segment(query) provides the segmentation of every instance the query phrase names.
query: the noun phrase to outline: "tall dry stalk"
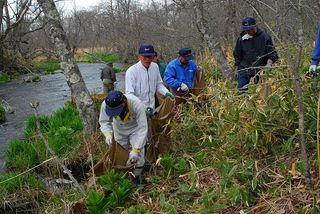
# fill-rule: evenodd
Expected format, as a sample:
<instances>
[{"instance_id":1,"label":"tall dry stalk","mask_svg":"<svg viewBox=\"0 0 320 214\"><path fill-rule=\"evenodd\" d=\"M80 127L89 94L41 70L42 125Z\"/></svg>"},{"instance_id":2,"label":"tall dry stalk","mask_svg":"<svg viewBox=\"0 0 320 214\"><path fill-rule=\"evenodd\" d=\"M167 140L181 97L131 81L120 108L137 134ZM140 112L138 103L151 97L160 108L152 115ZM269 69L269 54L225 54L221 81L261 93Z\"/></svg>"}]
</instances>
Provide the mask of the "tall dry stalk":
<instances>
[{"instance_id":1,"label":"tall dry stalk","mask_svg":"<svg viewBox=\"0 0 320 214\"><path fill-rule=\"evenodd\" d=\"M298 47L297 45L298 54L295 56L292 55L289 48L291 44L288 44L282 41L274 32L268 23L266 23L258 9L254 6L250 0L245 1L250 5L258 16L262 21L268 28L272 33L281 46L285 51L290 71L293 78L293 86L295 94L297 98L298 106L298 115L299 137L300 145L301 157L304 167L304 172L305 182L308 189L312 189L312 183L310 171L310 165L308 160L308 156L306 147L305 130L305 118L302 89L300 83L300 79L299 71L301 64L301 60L303 48L303 31L304 27L303 25L302 4L302 0L298 0L297 6L292 2L288 3L295 9L297 13L299 29L298 32Z\"/></svg>"},{"instance_id":2,"label":"tall dry stalk","mask_svg":"<svg viewBox=\"0 0 320 214\"><path fill-rule=\"evenodd\" d=\"M320 118L320 93L318 99L317 114L317 153L318 169L318 174L320 178L320 141L319 143L320 136L320 132L319 134L320 128L320 120L319 122Z\"/></svg>"}]
</instances>

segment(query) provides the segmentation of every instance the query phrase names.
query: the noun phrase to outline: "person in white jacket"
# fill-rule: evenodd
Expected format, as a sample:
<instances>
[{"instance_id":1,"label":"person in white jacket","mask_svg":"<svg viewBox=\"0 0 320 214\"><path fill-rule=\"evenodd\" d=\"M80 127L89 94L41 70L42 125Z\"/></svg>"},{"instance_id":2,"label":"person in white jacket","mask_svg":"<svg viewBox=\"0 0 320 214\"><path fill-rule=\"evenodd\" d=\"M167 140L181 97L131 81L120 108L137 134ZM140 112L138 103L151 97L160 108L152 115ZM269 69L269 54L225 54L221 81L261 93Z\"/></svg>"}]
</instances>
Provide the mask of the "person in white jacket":
<instances>
[{"instance_id":1,"label":"person in white jacket","mask_svg":"<svg viewBox=\"0 0 320 214\"><path fill-rule=\"evenodd\" d=\"M139 62L133 65L126 71L125 80L125 88L126 94L132 94L136 96L145 104L146 108L152 108L153 111L155 107L155 96L156 92L158 92L166 97L174 98L173 94L170 92L168 90L163 84L158 65L151 61L155 55L154 47L150 44L142 44L139 49Z\"/></svg>"},{"instance_id":2,"label":"person in white jacket","mask_svg":"<svg viewBox=\"0 0 320 214\"><path fill-rule=\"evenodd\" d=\"M101 132L105 135L106 143L110 146L113 141L113 135L116 142L117 142L130 152L127 165L135 163L136 167L134 171L137 183L140 181L143 168L145 161L145 146L147 138L148 127L144 104L135 96L130 94L124 94L119 91L111 91L105 99L101 106L99 120Z\"/></svg>"}]
</instances>

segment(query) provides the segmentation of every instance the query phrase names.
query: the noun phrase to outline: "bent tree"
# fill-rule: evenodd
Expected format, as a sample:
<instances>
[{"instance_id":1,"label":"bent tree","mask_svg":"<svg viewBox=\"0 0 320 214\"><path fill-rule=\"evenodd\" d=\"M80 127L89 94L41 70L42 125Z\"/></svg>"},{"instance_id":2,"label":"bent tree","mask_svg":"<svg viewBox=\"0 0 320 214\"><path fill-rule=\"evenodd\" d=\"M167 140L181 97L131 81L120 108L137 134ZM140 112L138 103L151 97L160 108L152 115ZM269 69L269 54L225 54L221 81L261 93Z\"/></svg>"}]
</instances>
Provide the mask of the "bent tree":
<instances>
[{"instance_id":1,"label":"bent tree","mask_svg":"<svg viewBox=\"0 0 320 214\"><path fill-rule=\"evenodd\" d=\"M204 0L195 0L194 3L195 15L197 27L203 38L203 39L207 44L210 50L215 57L217 63L221 70L223 75L226 79L231 80L234 78L234 73L229 65L226 57L222 50L222 48L218 40L216 39L209 33L207 21L204 16Z\"/></svg>"},{"instance_id":2,"label":"bent tree","mask_svg":"<svg viewBox=\"0 0 320 214\"><path fill-rule=\"evenodd\" d=\"M91 133L96 130L97 118L96 109L93 101L85 84L79 69L72 54L68 39L60 21L60 15L53 0L37 0L44 14L44 18L47 23L46 27L47 27L50 38L54 44L56 50L59 56L61 69L62 69L68 85L71 91L71 96L75 103L83 121L86 133Z\"/></svg>"}]
</instances>

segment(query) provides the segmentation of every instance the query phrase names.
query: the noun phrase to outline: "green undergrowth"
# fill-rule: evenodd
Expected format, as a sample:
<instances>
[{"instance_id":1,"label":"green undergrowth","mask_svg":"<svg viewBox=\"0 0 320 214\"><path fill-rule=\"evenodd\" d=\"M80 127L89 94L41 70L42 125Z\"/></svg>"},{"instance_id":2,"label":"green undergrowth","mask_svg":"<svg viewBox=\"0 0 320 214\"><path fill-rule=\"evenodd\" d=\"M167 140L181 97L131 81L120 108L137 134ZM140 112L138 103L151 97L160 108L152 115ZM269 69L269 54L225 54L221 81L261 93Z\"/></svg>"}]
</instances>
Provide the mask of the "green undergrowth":
<instances>
[{"instance_id":1,"label":"green undergrowth","mask_svg":"<svg viewBox=\"0 0 320 214\"><path fill-rule=\"evenodd\" d=\"M19 173L12 173L10 172L0 177L0 195L1 201L3 201L5 197L10 196L8 195L14 194L20 192L25 192L33 190L42 190L46 189L44 184L35 173L30 172L25 174L20 175Z\"/></svg>"},{"instance_id":2,"label":"green undergrowth","mask_svg":"<svg viewBox=\"0 0 320 214\"><path fill-rule=\"evenodd\" d=\"M83 127L79 114L76 109L71 103L67 103L64 107L53 113L52 116L41 116L37 119L40 121L41 131L43 135L47 140L49 145L59 157L73 158L77 148L81 147L81 134ZM6 151L6 168L12 171L21 171L26 170L46 160L49 156L44 143L36 132L36 118L33 116L26 121L25 140L15 140L9 145Z\"/></svg>"},{"instance_id":3,"label":"green undergrowth","mask_svg":"<svg viewBox=\"0 0 320 214\"><path fill-rule=\"evenodd\" d=\"M299 150L298 121L297 102L288 70L284 69L261 75L262 83L257 85L251 84L247 94L238 94L233 84L212 80L203 97L195 97L183 106L183 122L174 123L171 134L174 147L172 154L161 156L160 163L163 172L157 175L157 187L153 189L152 196L156 203L160 203L160 209L151 206L147 208L154 211L179 213L187 211L193 213L233 213L242 211L249 212L256 209L264 208L265 212L282 209L286 211L292 209L296 211L304 209L311 211L319 208L319 204L313 202L312 198L304 202L294 203L292 208L277 201L278 197L282 197L292 201L302 196L299 184L303 179L303 173L304 169ZM304 93L305 127L306 140L312 171L314 177L317 168L316 149L316 129L318 92L320 88L319 79L307 79L302 76L302 84ZM271 85L272 93L268 96L264 96L264 91L267 83ZM267 202L260 199L268 198Z\"/></svg>"},{"instance_id":4,"label":"green undergrowth","mask_svg":"<svg viewBox=\"0 0 320 214\"><path fill-rule=\"evenodd\" d=\"M50 74L54 72L55 71L60 69L60 62L58 61L36 61L33 63L33 67L32 70L38 72L39 72L46 74Z\"/></svg>"},{"instance_id":5,"label":"green undergrowth","mask_svg":"<svg viewBox=\"0 0 320 214\"><path fill-rule=\"evenodd\" d=\"M90 214L99 214L99 213L103 214L107 210L113 210L121 205L125 204L126 199L129 197L132 191L132 184L130 180L125 177L127 176L123 173L115 173L115 171L111 170L104 175L99 177L96 183L102 188L100 192L94 190L90 190L86 202L86 206Z\"/></svg>"},{"instance_id":6,"label":"green undergrowth","mask_svg":"<svg viewBox=\"0 0 320 214\"><path fill-rule=\"evenodd\" d=\"M77 54L75 57L78 62L87 62L92 63L104 61L102 62L117 62L121 61L120 57L116 54L111 53L107 53L99 51L98 52L88 53L90 54L85 53Z\"/></svg>"}]
</instances>

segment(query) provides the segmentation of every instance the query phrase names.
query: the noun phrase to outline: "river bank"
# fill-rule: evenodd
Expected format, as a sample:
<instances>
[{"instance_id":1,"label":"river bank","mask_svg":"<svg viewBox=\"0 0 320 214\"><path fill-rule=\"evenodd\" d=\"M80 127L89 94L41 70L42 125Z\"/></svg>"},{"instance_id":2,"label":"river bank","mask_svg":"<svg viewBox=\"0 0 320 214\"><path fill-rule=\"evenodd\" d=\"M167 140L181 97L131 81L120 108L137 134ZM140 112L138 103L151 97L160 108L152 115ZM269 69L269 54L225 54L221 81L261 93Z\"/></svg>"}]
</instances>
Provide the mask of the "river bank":
<instances>
[{"instance_id":1,"label":"river bank","mask_svg":"<svg viewBox=\"0 0 320 214\"><path fill-rule=\"evenodd\" d=\"M13 140L23 138L24 134L24 124L27 118L34 114L30 104L32 102L37 100L40 104L38 109L40 115L49 115L64 105L64 103L70 100L70 90L65 80L63 73L59 72L55 72L54 74L41 76L41 81L28 83L23 81L24 76L7 83L0 84L0 98L4 100L14 112L10 114L6 114L7 121L0 126L0 172L3 172L5 147ZM78 63L79 68L87 87L91 94L102 93L102 84L100 78L100 69L106 66L102 63ZM124 73L117 73L116 89L120 90L124 89ZM123 68L123 64L114 63L114 66L118 68Z\"/></svg>"}]
</instances>

